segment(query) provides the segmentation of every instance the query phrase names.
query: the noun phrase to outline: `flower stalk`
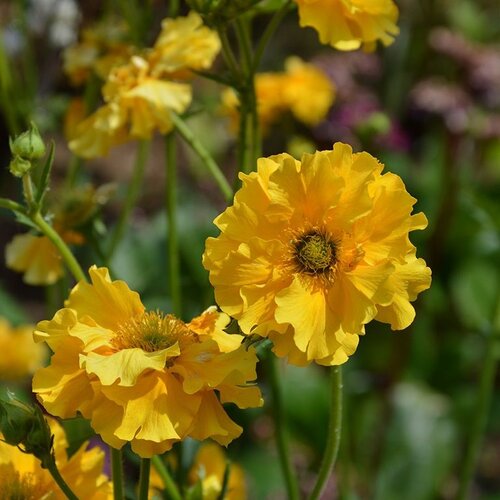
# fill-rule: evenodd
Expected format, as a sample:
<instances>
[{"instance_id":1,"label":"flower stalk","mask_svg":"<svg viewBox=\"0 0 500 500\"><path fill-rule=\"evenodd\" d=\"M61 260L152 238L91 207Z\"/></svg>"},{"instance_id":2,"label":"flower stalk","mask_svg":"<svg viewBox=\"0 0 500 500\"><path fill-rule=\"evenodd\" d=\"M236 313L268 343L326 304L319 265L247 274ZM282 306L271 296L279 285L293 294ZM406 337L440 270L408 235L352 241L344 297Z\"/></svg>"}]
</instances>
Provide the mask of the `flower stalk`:
<instances>
[{"instance_id":1,"label":"flower stalk","mask_svg":"<svg viewBox=\"0 0 500 500\"><path fill-rule=\"evenodd\" d=\"M144 177L145 167L149 155L150 145L150 141L143 140L139 142L132 178L127 191L125 202L118 221L115 227L107 254L108 262L110 260L123 237L131 213L138 199L143 181Z\"/></svg>"},{"instance_id":2,"label":"flower stalk","mask_svg":"<svg viewBox=\"0 0 500 500\"><path fill-rule=\"evenodd\" d=\"M125 498L124 493L123 466L122 468L122 451L114 448L110 447L111 453L111 466L112 470L113 490L114 500L122 500Z\"/></svg>"},{"instance_id":3,"label":"flower stalk","mask_svg":"<svg viewBox=\"0 0 500 500\"><path fill-rule=\"evenodd\" d=\"M54 460L52 460L47 464L47 468L55 481L62 491L66 496L68 500L78 500L78 498L72 491L61 475L56 465Z\"/></svg>"},{"instance_id":4,"label":"flower stalk","mask_svg":"<svg viewBox=\"0 0 500 500\"><path fill-rule=\"evenodd\" d=\"M155 469L160 476L162 480L166 490L169 498L173 500L182 500L182 497L178 489L176 484L170 474L167 468L159 456L156 455L152 457L152 464Z\"/></svg>"},{"instance_id":5,"label":"flower stalk","mask_svg":"<svg viewBox=\"0 0 500 500\"><path fill-rule=\"evenodd\" d=\"M232 189L224 175L210 154L202 144L196 137L183 119L178 115L171 111L171 118L177 131L182 138L198 156L203 162L209 172L217 184L225 200L229 201L232 197L233 193Z\"/></svg>"},{"instance_id":6,"label":"flower stalk","mask_svg":"<svg viewBox=\"0 0 500 500\"><path fill-rule=\"evenodd\" d=\"M181 316L182 309L181 302L181 290L179 260L179 251L177 221L177 168L175 138L174 134L168 134L165 138L166 179L166 208L168 228L168 252L167 259L168 263L170 294L172 302L172 310L177 317Z\"/></svg>"},{"instance_id":7,"label":"flower stalk","mask_svg":"<svg viewBox=\"0 0 500 500\"><path fill-rule=\"evenodd\" d=\"M482 365L479 384L479 391L473 414L470 439L467 449L463 468L461 476L459 492L457 498L459 500L466 500L469 496L469 492L480 451L487 422L488 414L491 404L498 361L500 354L500 300L497 300L493 318L490 324L487 343L485 347L485 358Z\"/></svg>"},{"instance_id":8,"label":"flower stalk","mask_svg":"<svg viewBox=\"0 0 500 500\"><path fill-rule=\"evenodd\" d=\"M151 458L142 458L141 461L140 468L139 487L138 496L139 500L147 500L148 498L149 483L151 464Z\"/></svg>"},{"instance_id":9,"label":"flower stalk","mask_svg":"<svg viewBox=\"0 0 500 500\"><path fill-rule=\"evenodd\" d=\"M273 420L275 425L276 443L281 467L285 482L289 500L296 500L300 499L299 490L294 469L291 460L289 446L289 438L285 412L282 389L280 383L280 376L278 372L278 360L273 354L269 353L268 360L269 375L272 397L272 406Z\"/></svg>"},{"instance_id":10,"label":"flower stalk","mask_svg":"<svg viewBox=\"0 0 500 500\"><path fill-rule=\"evenodd\" d=\"M328 479L335 465L341 438L342 414L342 374L340 365L331 367L331 403L327 441L325 450L317 479L309 500L318 500L325 488Z\"/></svg>"},{"instance_id":11,"label":"flower stalk","mask_svg":"<svg viewBox=\"0 0 500 500\"><path fill-rule=\"evenodd\" d=\"M40 212L36 212L32 217L32 220L46 237L50 239L53 244L55 245L72 274L77 281L86 281L86 277L80 265L69 248L59 235L44 219Z\"/></svg>"}]
</instances>

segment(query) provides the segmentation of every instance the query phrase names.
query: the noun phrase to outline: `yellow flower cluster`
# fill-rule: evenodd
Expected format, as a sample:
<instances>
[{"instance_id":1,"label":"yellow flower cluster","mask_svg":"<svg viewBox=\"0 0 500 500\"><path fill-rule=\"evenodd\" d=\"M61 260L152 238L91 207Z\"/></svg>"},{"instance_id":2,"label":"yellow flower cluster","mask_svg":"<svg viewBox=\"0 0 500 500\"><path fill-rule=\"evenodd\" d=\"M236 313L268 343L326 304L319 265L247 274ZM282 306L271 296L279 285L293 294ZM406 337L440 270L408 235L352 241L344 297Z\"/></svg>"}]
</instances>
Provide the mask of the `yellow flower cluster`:
<instances>
[{"instance_id":1,"label":"yellow flower cluster","mask_svg":"<svg viewBox=\"0 0 500 500\"><path fill-rule=\"evenodd\" d=\"M125 63L112 68L103 87L104 105L72 129L69 147L76 155L86 158L93 158L107 154L110 148L124 142L134 139L148 139L157 128L163 135L173 128L170 116L171 111L178 113L184 112L192 101L191 85L185 81L192 75L192 70L206 69L211 65L220 48L220 42L216 33L205 27L200 16L193 12L186 17L163 20L162 31L153 47L134 55Z\"/></svg>"},{"instance_id":2,"label":"yellow flower cluster","mask_svg":"<svg viewBox=\"0 0 500 500\"><path fill-rule=\"evenodd\" d=\"M257 103L257 110L261 126L265 129L275 122L286 112L291 112L296 119L309 126L315 126L323 120L334 101L335 95L335 86L321 70L313 65L303 62L299 57L291 57L286 60L284 72L271 72L257 74L255 80L255 88ZM233 130L237 130L239 115L239 101L237 95L233 89L226 89L222 95L222 113L230 118Z\"/></svg>"},{"instance_id":3,"label":"yellow flower cluster","mask_svg":"<svg viewBox=\"0 0 500 500\"><path fill-rule=\"evenodd\" d=\"M362 47L366 50L373 50L379 40L385 45L389 45L394 41L394 37L400 32L396 24L398 17L398 9L392 0L295 0L298 6L300 25L304 27L312 27L317 31L321 42L332 46L340 50L355 50Z\"/></svg>"},{"instance_id":4,"label":"yellow flower cluster","mask_svg":"<svg viewBox=\"0 0 500 500\"><path fill-rule=\"evenodd\" d=\"M234 204L214 220L221 235L207 240L203 263L209 271L217 302L223 311L236 318L244 334L256 334L273 339L275 352L280 356L288 356L290 363L301 365L314 361L324 365L343 364L355 350L365 325L373 319L390 323L393 329L403 329L413 321L415 313L410 301L430 286L431 272L423 260L416 257L416 250L409 240L409 231L426 228L427 220L422 213L411 215L414 199L408 194L400 177L391 173L382 174L383 165L366 152L354 154L348 145L337 143L332 150L306 154L298 161L286 154L259 159L257 172L239 175L244 185L235 195Z\"/></svg>"},{"instance_id":5,"label":"yellow flower cluster","mask_svg":"<svg viewBox=\"0 0 500 500\"><path fill-rule=\"evenodd\" d=\"M49 418L49 424L54 437L53 447L57 468L68 485L78 497L93 500L104 500L113 498L113 486L103 473L104 459L104 452L98 448L87 449L88 443L84 443L69 459L66 452L68 445L63 428L54 420ZM23 453L18 447L10 445L0 440L0 499L46 499L63 500L67 498L56 483L47 469L42 468L40 461L33 455Z\"/></svg>"},{"instance_id":6,"label":"yellow flower cluster","mask_svg":"<svg viewBox=\"0 0 500 500\"><path fill-rule=\"evenodd\" d=\"M12 327L6 319L0 317L0 381L13 380L21 379L30 375L36 370L42 366L48 353L43 346L35 343L32 336L34 326L24 325L17 327Z\"/></svg>"},{"instance_id":7,"label":"yellow flower cluster","mask_svg":"<svg viewBox=\"0 0 500 500\"><path fill-rule=\"evenodd\" d=\"M37 341L46 341L54 353L49 366L36 372L33 382L33 390L47 411L62 418L71 418L78 412L90 420L92 426L105 442L118 449L130 441L133 450L143 458L163 453L175 443L189 436L200 440L211 438L225 445L241 434L242 429L228 417L220 403L233 402L241 408L260 406L262 402L259 388L248 383L256 378L255 367L257 360L254 348L244 349L241 335L229 335L223 331L229 321L228 317L212 308L186 324L172 315L146 311L137 293L131 291L123 281L111 281L107 269L90 268L91 284L80 282L73 289L63 309L59 310L51 321L40 321L34 334Z\"/></svg>"}]
</instances>

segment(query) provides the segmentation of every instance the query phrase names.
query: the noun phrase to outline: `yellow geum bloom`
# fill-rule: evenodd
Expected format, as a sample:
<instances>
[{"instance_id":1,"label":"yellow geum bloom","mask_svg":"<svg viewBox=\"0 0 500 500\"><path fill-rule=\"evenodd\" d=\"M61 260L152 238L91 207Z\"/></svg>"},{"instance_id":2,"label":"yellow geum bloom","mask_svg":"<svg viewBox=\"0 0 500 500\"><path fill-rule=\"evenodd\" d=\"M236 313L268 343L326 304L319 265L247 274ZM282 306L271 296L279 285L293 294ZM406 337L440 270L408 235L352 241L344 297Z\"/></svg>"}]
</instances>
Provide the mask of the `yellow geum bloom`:
<instances>
[{"instance_id":1,"label":"yellow geum bloom","mask_svg":"<svg viewBox=\"0 0 500 500\"><path fill-rule=\"evenodd\" d=\"M335 95L335 86L321 70L312 64L306 63L297 57L290 57L285 62L285 72L270 72L257 74L255 78L255 88L257 103L257 110L261 126L265 130L289 110L297 120L309 126L315 126L323 120L334 101ZM233 89L226 89L222 94L222 113L230 118L232 130L237 130L239 115L239 101L237 95Z\"/></svg>"},{"instance_id":2,"label":"yellow geum bloom","mask_svg":"<svg viewBox=\"0 0 500 500\"><path fill-rule=\"evenodd\" d=\"M194 462L189 472L188 481L193 485L200 481L202 486L202 496L203 500L217 500L221 496L225 470L228 463L223 449L215 443L207 442L209 443L202 444L195 457ZM223 497L227 500L245 500L247 497L245 479L243 469L237 464L231 462L226 495Z\"/></svg>"},{"instance_id":3,"label":"yellow geum bloom","mask_svg":"<svg viewBox=\"0 0 500 500\"><path fill-rule=\"evenodd\" d=\"M49 424L54 437L54 451L57 467L63 478L77 497L92 500L103 500L113 498L113 492L112 485L103 471L105 454L99 447L87 449L88 443L84 443L69 459L66 452L68 445L63 429L54 419L49 419ZM65 500L66 496L55 482L47 469L43 469L39 460L35 456L24 453L15 446L10 445L0 440L0 499L24 499L31 500L44 499Z\"/></svg>"},{"instance_id":4,"label":"yellow geum bloom","mask_svg":"<svg viewBox=\"0 0 500 500\"><path fill-rule=\"evenodd\" d=\"M59 310L51 321L40 321L34 334L37 341L46 341L54 353L49 366L36 372L33 381L33 390L47 411L62 418L70 418L80 412L109 445L119 449L128 441L136 453L144 457L160 454L171 448L174 443L189 436L200 440L211 438L225 445L240 435L243 430L228 417L221 403L232 402L242 408L262 405L259 388L248 383L256 378L255 367L257 360L254 349L241 346L243 336L226 334L222 329L230 322L228 317L212 308L186 324L172 315L146 311L137 293L130 290L124 281L111 281L107 269L92 267L89 271L92 283L79 282L73 289L63 309Z\"/></svg>"},{"instance_id":5,"label":"yellow geum bloom","mask_svg":"<svg viewBox=\"0 0 500 500\"><path fill-rule=\"evenodd\" d=\"M29 325L24 325L13 328L5 318L0 317L0 381L13 380L19 379L31 375L34 371L42 366L47 355L47 350L41 345L34 342L32 334L34 327Z\"/></svg>"},{"instance_id":6,"label":"yellow geum bloom","mask_svg":"<svg viewBox=\"0 0 500 500\"><path fill-rule=\"evenodd\" d=\"M31 285L49 285L58 281L64 275L64 269L61 257L56 247L47 237L28 233L15 236L6 246L5 254L7 267L13 270L24 273L23 278L24 282ZM81 232L81 226L88 222L98 209L106 200L106 186L96 189L89 185L74 189L59 191L50 204L53 227L67 244L76 245L82 245L85 239Z\"/></svg>"},{"instance_id":7,"label":"yellow geum bloom","mask_svg":"<svg viewBox=\"0 0 500 500\"><path fill-rule=\"evenodd\" d=\"M135 50L132 45L126 43L127 31L127 25L114 19L106 19L106 20L82 31L81 41L66 48L63 53L63 70L74 85L81 85L87 81L93 73L102 79L106 79L113 66L126 62Z\"/></svg>"},{"instance_id":8,"label":"yellow geum bloom","mask_svg":"<svg viewBox=\"0 0 500 500\"><path fill-rule=\"evenodd\" d=\"M318 32L320 40L323 44L328 44L340 50L355 50L362 47L366 50L374 50L378 39L386 46L392 43L399 30L396 24L398 17L398 9L392 0L295 0L298 6L300 25L304 27L312 27Z\"/></svg>"},{"instance_id":9,"label":"yellow geum bloom","mask_svg":"<svg viewBox=\"0 0 500 500\"><path fill-rule=\"evenodd\" d=\"M15 271L23 273L23 281L28 284L33 285L49 285L54 283L60 279L64 272L61 258L57 249L47 237L43 236L36 236L27 232L26 234L16 235L6 247L5 254L7 267Z\"/></svg>"},{"instance_id":10,"label":"yellow geum bloom","mask_svg":"<svg viewBox=\"0 0 500 500\"><path fill-rule=\"evenodd\" d=\"M192 13L187 17L164 21L162 31L154 47L132 56L126 64L113 67L103 88L104 105L72 129L72 137L68 145L74 153L84 158L93 158L107 154L110 148L133 139L150 139L155 129L164 135L173 129L171 112L183 113L191 103L192 96L191 85L184 80L193 74L191 70L205 69L211 65L220 48L220 43L216 34L202 25L202 20L197 14Z\"/></svg>"},{"instance_id":11,"label":"yellow geum bloom","mask_svg":"<svg viewBox=\"0 0 500 500\"><path fill-rule=\"evenodd\" d=\"M257 172L239 175L244 185L235 195L234 204L214 220L221 235L207 240L203 262L210 275L217 302L223 311L237 319L243 332L268 337L274 342L274 350L280 356L288 356L290 363L302 365L312 361L325 365L343 364L358 346L358 335L364 334L364 325L374 319L390 323L393 329L403 329L413 321L415 313L410 301L430 286L431 272L422 259L417 259L415 247L409 241L409 231L426 228L427 220L423 213L411 215L415 199L408 194L400 177L391 173L381 174L384 166L366 152L353 154L349 145L335 143L333 150L304 154L300 162L286 154L259 159Z\"/></svg>"},{"instance_id":12,"label":"yellow geum bloom","mask_svg":"<svg viewBox=\"0 0 500 500\"><path fill-rule=\"evenodd\" d=\"M223 448L217 444L212 442L206 442L201 445L197 452L188 475L188 482L190 486L195 486L200 480L201 484L202 494L202 500L217 500L220 496L222 492L225 469L228 462L225 455ZM229 500L246 500L247 497L245 477L243 469L237 464L231 462L227 488L224 499ZM155 468L151 468L150 487L149 494L150 498L162 498L162 493L165 489L165 484Z\"/></svg>"}]
</instances>

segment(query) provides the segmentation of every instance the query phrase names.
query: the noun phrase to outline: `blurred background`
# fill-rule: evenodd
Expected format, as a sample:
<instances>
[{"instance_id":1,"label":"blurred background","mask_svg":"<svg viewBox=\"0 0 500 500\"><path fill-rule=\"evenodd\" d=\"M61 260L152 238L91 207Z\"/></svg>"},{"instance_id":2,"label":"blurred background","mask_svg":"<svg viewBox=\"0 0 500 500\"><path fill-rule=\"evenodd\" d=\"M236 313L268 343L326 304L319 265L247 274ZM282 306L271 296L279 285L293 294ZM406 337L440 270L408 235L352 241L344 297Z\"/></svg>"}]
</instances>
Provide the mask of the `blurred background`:
<instances>
[{"instance_id":1,"label":"blurred background","mask_svg":"<svg viewBox=\"0 0 500 500\"><path fill-rule=\"evenodd\" d=\"M498 0L399 0L401 32L394 44L371 53L358 52L344 53L319 44L315 31L300 28L295 10L289 13L273 38L262 60L261 71L282 71L284 58L294 54L322 69L336 86L336 98L324 122L311 128L286 115L269 127L264 138L264 156L287 151L298 157L303 152L330 148L334 141L348 142L355 151L366 150L403 178L409 192L418 199L415 209L426 213L430 226L411 238L433 271L433 286L418 299L416 320L407 330L396 333L376 321L368 325L356 353L344 367L345 407L343 432L338 467L323 498L395 500L450 499L456 498L464 453L476 405L481 370L486 350L500 346L487 342L493 331L500 287L500 7ZM22 130L33 119L45 139L56 141L56 157L50 197L54 206L66 200L62 182L72 160L63 131L69 104L84 91L63 72L63 52L79 41L79 33L113 12L126 27L134 1L4 0L0 2L0 196L20 200L20 184L9 173L9 135ZM126 234L111 263L113 274L138 291L147 307L170 310L167 281L163 141L153 141L139 202L133 210ZM197 158L178 142L181 187L178 198L184 316L188 320L213 302L213 294L201 261L206 236L217 234L211 221L226 205ZM328 372L319 366L299 368L283 364L282 373L294 460L303 488L312 485L325 442L329 400ZM286 498L274 447L273 424L267 404L260 410L230 411L246 432L229 447L229 455L246 469L251 498ZM86 162L78 175L78 185L107 186L82 231L90 238L105 238L105 226L113 226L120 212L133 166L137 144L133 143L116 148L105 158ZM236 172L234 135L221 107L222 85L197 77L190 124L231 180ZM0 264L0 314L16 325L46 318L59 307L72 284L70 277L46 288L24 285L21 275ZM471 498L500 499L500 396L497 389L489 414ZM168 2L152 0L141 19L145 44L155 39ZM15 234L27 231L6 211L0 209L0 255ZM90 244L75 250L83 266L102 263L98 245ZM72 421L72 448L88 437L89 430L82 422ZM278 2L267 1L255 22L254 36L257 41L270 17L264 7ZM13 382L0 381L0 385L29 390L29 380ZM214 71L223 64L217 60Z\"/></svg>"}]
</instances>

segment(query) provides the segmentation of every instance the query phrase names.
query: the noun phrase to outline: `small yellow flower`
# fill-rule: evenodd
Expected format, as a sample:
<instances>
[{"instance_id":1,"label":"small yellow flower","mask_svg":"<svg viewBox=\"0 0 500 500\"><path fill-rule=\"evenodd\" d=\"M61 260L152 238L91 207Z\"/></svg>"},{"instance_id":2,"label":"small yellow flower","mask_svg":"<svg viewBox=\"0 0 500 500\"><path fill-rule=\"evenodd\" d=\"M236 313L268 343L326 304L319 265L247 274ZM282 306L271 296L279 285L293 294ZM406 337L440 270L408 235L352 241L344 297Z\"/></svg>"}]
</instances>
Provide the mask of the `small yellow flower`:
<instances>
[{"instance_id":1,"label":"small yellow flower","mask_svg":"<svg viewBox=\"0 0 500 500\"><path fill-rule=\"evenodd\" d=\"M222 448L218 444L211 442L206 442L200 446L188 475L188 481L190 486L194 486L201 480L202 494L202 500L217 500L221 496L223 484L224 475L228 461ZM230 462L230 471L225 499L228 500L243 500L247 499L245 476L242 468L237 464ZM161 492L165 490L165 485L162 479L155 469L152 467L150 478L150 498L161 498Z\"/></svg>"},{"instance_id":2,"label":"small yellow flower","mask_svg":"<svg viewBox=\"0 0 500 500\"><path fill-rule=\"evenodd\" d=\"M340 50L355 50L362 47L366 50L373 50L379 40L386 46L392 43L399 30L396 24L398 17L398 9L392 0L295 0L298 6L300 25L304 27L312 27L318 32L320 40L323 44L328 44Z\"/></svg>"},{"instance_id":3,"label":"small yellow flower","mask_svg":"<svg viewBox=\"0 0 500 500\"><path fill-rule=\"evenodd\" d=\"M265 130L289 110L297 120L309 126L315 126L323 120L334 101L335 93L335 86L320 69L311 64L306 63L297 57L289 57L285 63L285 72L271 72L257 74L255 80L255 89L257 101L257 110L261 126ZM222 113L230 118L232 130L237 130L239 117L239 100L233 89L226 89L222 94Z\"/></svg>"},{"instance_id":4,"label":"small yellow flower","mask_svg":"<svg viewBox=\"0 0 500 500\"><path fill-rule=\"evenodd\" d=\"M257 172L239 175L244 185L235 195L234 204L214 220L221 235L207 240L203 263L210 275L217 302L226 313L237 319L243 333L267 336L274 342L274 350L280 356L288 356L290 363L304 365L313 360L326 366L344 363L355 350L365 325L373 319L390 323L393 329L403 329L413 321L415 312L410 302L430 286L431 272L423 260L416 257L416 250L409 240L409 231L426 228L427 221L423 213L411 215L414 199L407 192L401 178L391 173L380 175L384 166L366 152L354 154L348 145L337 143L332 150L305 154L299 162L287 154L259 159Z\"/></svg>"},{"instance_id":5,"label":"small yellow flower","mask_svg":"<svg viewBox=\"0 0 500 500\"><path fill-rule=\"evenodd\" d=\"M39 322L34 339L46 341L54 353L49 366L36 372L33 381L33 390L47 411L62 418L71 418L78 412L91 420L92 427L111 447L120 448L128 441L136 453L144 457L162 453L187 436L200 440L211 438L225 445L241 434L242 429L228 417L220 403L233 402L241 408L260 406L262 402L259 389L247 383L256 379L255 366L257 359L254 349L241 346L242 336L226 334L222 329L230 322L228 317L212 308L186 324L172 315L146 311L137 293L130 290L123 281L111 281L107 269L91 267L91 284L80 282L73 289L63 309L59 310L52 320Z\"/></svg>"},{"instance_id":6,"label":"small yellow flower","mask_svg":"<svg viewBox=\"0 0 500 500\"><path fill-rule=\"evenodd\" d=\"M0 380L14 380L29 376L36 370L42 366L45 360L47 353L46 349L39 344L36 344L33 339L33 326L28 325L24 325L17 327L12 327L6 319L0 317Z\"/></svg>"},{"instance_id":7,"label":"small yellow flower","mask_svg":"<svg viewBox=\"0 0 500 500\"><path fill-rule=\"evenodd\" d=\"M202 496L203 500L218 500L222 491L224 474L228 461L222 448L215 443L208 442L202 445L198 451L188 477L190 484L195 484L200 480L202 484ZM244 472L238 464L231 463L225 499L230 500L244 500L247 498Z\"/></svg>"},{"instance_id":8,"label":"small yellow flower","mask_svg":"<svg viewBox=\"0 0 500 500\"><path fill-rule=\"evenodd\" d=\"M83 31L80 42L66 48L63 54L63 70L68 76L73 85L83 85L93 73L102 79L106 79L113 66L121 64L127 61L134 51L133 47L125 42L127 31L126 25L111 19L107 20Z\"/></svg>"},{"instance_id":9,"label":"small yellow flower","mask_svg":"<svg viewBox=\"0 0 500 500\"><path fill-rule=\"evenodd\" d=\"M84 443L69 459L66 452L68 445L63 428L54 420L50 418L49 422L54 438L54 450L57 467L66 483L78 497L93 500L113 499L112 485L106 476L102 473L104 462L104 452L97 447L87 450L88 443ZM19 498L32 500L39 499L47 499L64 500L66 497L55 482L47 469L43 469L39 460L34 456L21 452L16 446L12 446L0 441L0 499L12 499Z\"/></svg>"},{"instance_id":10,"label":"small yellow flower","mask_svg":"<svg viewBox=\"0 0 500 500\"><path fill-rule=\"evenodd\" d=\"M10 269L24 273L23 279L25 283L32 285L49 285L58 281L64 275L64 269L61 257L55 245L45 236L37 236L26 232L26 234L16 235L6 247L6 264ZM85 239L80 228L91 219L101 205L106 201L104 193L106 187L94 189L90 184L76 189L59 192L50 203L53 220L52 224L54 228L65 242L72 245L82 245Z\"/></svg>"},{"instance_id":11,"label":"small yellow flower","mask_svg":"<svg viewBox=\"0 0 500 500\"><path fill-rule=\"evenodd\" d=\"M48 238L44 236L37 236L28 233L20 235L16 235L6 247L6 264L8 268L19 272L24 273L23 278L24 282L31 285L49 285L54 283L60 279L64 273L64 269L62 263L58 250Z\"/></svg>"},{"instance_id":12,"label":"small yellow flower","mask_svg":"<svg viewBox=\"0 0 500 500\"><path fill-rule=\"evenodd\" d=\"M171 112L183 113L191 103L192 95L191 85L184 80L193 74L191 70L207 68L211 65L220 48L220 42L215 33L203 26L201 18L193 12L187 17L164 21L162 32L153 48L132 56L127 63L112 68L103 89L104 105L72 129L72 136L68 146L74 153L85 158L93 158L107 154L110 148L133 139L150 139L155 129L164 135L173 129Z\"/></svg>"}]
</instances>

